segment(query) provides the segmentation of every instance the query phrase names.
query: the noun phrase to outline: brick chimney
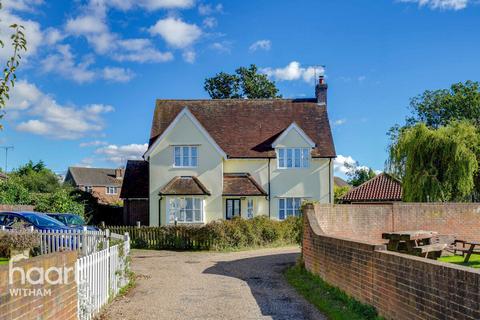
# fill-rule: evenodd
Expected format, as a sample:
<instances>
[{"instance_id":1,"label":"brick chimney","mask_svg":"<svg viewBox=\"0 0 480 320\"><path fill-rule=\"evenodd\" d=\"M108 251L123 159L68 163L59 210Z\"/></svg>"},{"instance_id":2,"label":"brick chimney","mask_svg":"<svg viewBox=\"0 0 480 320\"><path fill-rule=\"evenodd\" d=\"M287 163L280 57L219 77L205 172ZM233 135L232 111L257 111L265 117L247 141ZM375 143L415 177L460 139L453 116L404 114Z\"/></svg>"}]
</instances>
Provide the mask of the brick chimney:
<instances>
[{"instance_id":1,"label":"brick chimney","mask_svg":"<svg viewBox=\"0 0 480 320\"><path fill-rule=\"evenodd\" d=\"M325 81L324 75L319 75L319 80L315 88L315 93L317 101L317 104L321 106L326 106L327 104L327 92L328 86Z\"/></svg>"},{"instance_id":2,"label":"brick chimney","mask_svg":"<svg viewBox=\"0 0 480 320\"><path fill-rule=\"evenodd\" d=\"M124 171L124 169L122 168L116 168L115 171L115 178L118 179L123 179Z\"/></svg>"}]
</instances>

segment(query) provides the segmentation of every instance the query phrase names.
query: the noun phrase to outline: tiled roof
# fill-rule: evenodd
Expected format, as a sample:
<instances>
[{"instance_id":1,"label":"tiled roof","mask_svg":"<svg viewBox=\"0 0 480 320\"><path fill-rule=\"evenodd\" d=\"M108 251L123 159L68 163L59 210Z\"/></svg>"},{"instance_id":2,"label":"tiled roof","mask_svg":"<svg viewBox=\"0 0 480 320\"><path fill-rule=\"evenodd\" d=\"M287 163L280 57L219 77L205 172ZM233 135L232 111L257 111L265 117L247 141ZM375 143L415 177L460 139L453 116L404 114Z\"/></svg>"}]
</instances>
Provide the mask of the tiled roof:
<instances>
[{"instance_id":1,"label":"tiled roof","mask_svg":"<svg viewBox=\"0 0 480 320\"><path fill-rule=\"evenodd\" d=\"M206 188L199 180L198 178L191 176L176 176L160 190L159 195L210 195L210 192Z\"/></svg>"},{"instance_id":2,"label":"tiled roof","mask_svg":"<svg viewBox=\"0 0 480 320\"><path fill-rule=\"evenodd\" d=\"M253 178L250 174L246 173L225 173L223 183L223 196L266 196L267 194L263 189Z\"/></svg>"},{"instance_id":3,"label":"tiled roof","mask_svg":"<svg viewBox=\"0 0 480 320\"><path fill-rule=\"evenodd\" d=\"M346 186L351 187L351 185L343 179L339 177L335 176L334 177L334 185L338 187L344 187Z\"/></svg>"},{"instance_id":4,"label":"tiled roof","mask_svg":"<svg viewBox=\"0 0 480 320\"><path fill-rule=\"evenodd\" d=\"M392 201L402 201L402 189L401 182L393 177L386 173L381 173L372 179L349 191L342 199L343 202L369 202Z\"/></svg>"},{"instance_id":5,"label":"tiled roof","mask_svg":"<svg viewBox=\"0 0 480 320\"><path fill-rule=\"evenodd\" d=\"M148 162L141 160L128 160L125 171L121 193L119 198L126 199L132 199L149 198L149 171Z\"/></svg>"},{"instance_id":6,"label":"tiled roof","mask_svg":"<svg viewBox=\"0 0 480 320\"><path fill-rule=\"evenodd\" d=\"M69 167L67 175L67 180L70 175L73 179L76 186L107 186L122 187L122 179L117 179L115 175L117 170L113 168L98 168L76 167Z\"/></svg>"},{"instance_id":7,"label":"tiled roof","mask_svg":"<svg viewBox=\"0 0 480 320\"><path fill-rule=\"evenodd\" d=\"M149 146L161 135L180 112L186 107L197 119L215 141L230 158L275 158L275 153L271 146L272 142L286 129L294 122L317 144L312 151L312 157L335 157L335 151L326 108L318 105L315 99L226 99L224 100L157 100L151 130Z\"/></svg>"}]
</instances>

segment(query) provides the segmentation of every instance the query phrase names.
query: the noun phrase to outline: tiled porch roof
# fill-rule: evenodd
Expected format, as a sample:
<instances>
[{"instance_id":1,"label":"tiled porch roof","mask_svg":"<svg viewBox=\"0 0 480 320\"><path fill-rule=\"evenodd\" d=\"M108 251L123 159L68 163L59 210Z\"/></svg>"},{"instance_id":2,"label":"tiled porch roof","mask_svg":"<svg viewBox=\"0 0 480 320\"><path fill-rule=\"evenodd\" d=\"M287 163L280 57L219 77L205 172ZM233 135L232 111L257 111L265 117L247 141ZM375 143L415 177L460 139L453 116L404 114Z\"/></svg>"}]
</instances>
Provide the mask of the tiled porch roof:
<instances>
[{"instance_id":1,"label":"tiled porch roof","mask_svg":"<svg viewBox=\"0 0 480 320\"><path fill-rule=\"evenodd\" d=\"M205 186L201 183L199 179L193 176L176 176L160 190L159 195L209 195L211 194Z\"/></svg>"},{"instance_id":2,"label":"tiled porch roof","mask_svg":"<svg viewBox=\"0 0 480 320\"><path fill-rule=\"evenodd\" d=\"M253 178L249 173L224 173L223 190L223 196L266 196L267 194L263 189Z\"/></svg>"}]
</instances>

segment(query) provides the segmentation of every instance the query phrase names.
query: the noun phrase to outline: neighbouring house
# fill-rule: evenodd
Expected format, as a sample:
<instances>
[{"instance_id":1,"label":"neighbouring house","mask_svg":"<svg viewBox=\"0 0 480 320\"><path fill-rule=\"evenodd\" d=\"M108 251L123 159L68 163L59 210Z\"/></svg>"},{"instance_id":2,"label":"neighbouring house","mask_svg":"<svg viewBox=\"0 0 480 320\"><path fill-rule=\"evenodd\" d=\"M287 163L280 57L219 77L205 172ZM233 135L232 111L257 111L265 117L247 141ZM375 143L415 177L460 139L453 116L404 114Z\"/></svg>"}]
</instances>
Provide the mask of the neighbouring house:
<instances>
[{"instance_id":1,"label":"neighbouring house","mask_svg":"<svg viewBox=\"0 0 480 320\"><path fill-rule=\"evenodd\" d=\"M124 169L120 168L99 168L77 167L69 167L65 179L65 183L68 183L77 188L83 191L91 193L96 198L100 204L113 205L121 203L120 194L124 173Z\"/></svg>"},{"instance_id":2,"label":"neighbouring house","mask_svg":"<svg viewBox=\"0 0 480 320\"><path fill-rule=\"evenodd\" d=\"M124 204L123 209L123 224L130 225L136 225L138 221L142 225L149 225L149 171L148 162L141 160L128 160L125 171L120 197L123 201Z\"/></svg>"},{"instance_id":3,"label":"neighbouring house","mask_svg":"<svg viewBox=\"0 0 480 320\"><path fill-rule=\"evenodd\" d=\"M205 223L219 219L230 219L236 216L247 218L262 215L281 220L291 216L300 215L301 201L308 200L333 203L333 159L336 155L327 112L327 85L321 76L315 88L316 99L261 99L191 100L157 100L153 118L149 146L144 156L149 168L149 224L153 226L177 223Z\"/></svg>"},{"instance_id":4,"label":"neighbouring house","mask_svg":"<svg viewBox=\"0 0 480 320\"><path fill-rule=\"evenodd\" d=\"M352 188L352 187L348 182L341 178L336 176L334 176L334 186L339 187L347 187Z\"/></svg>"},{"instance_id":5,"label":"neighbouring house","mask_svg":"<svg viewBox=\"0 0 480 320\"><path fill-rule=\"evenodd\" d=\"M343 204L382 204L402 201L402 186L399 180L387 173L381 173L368 181L350 190L346 195L341 198Z\"/></svg>"}]
</instances>

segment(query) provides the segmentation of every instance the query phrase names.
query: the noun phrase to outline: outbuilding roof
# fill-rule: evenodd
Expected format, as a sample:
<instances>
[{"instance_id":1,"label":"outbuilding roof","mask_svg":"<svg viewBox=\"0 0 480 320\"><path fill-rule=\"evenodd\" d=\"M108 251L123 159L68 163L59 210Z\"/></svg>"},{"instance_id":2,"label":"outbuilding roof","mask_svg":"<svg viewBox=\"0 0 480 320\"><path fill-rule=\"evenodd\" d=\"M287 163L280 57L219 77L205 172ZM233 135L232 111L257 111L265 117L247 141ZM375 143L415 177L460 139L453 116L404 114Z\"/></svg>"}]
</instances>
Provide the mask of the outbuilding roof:
<instances>
[{"instance_id":1,"label":"outbuilding roof","mask_svg":"<svg viewBox=\"0 0 480 320\"><path fill-rule=\"evenodd\" d=\"M343 202L351 203L352 202L381 202L402 201L402 187L400 181L387 173L382 173L357 187L350 190L342 199Z\"/></svg>"},{"instance_id":2,"label":"outbuilding roof","mask_svg":"<svg viewBox=\"0 0 480 320\"><path fill-rule=\"evenodd\" d=\"M125 171L120 198L125 199L144 199L149 198L149 171L148 162L141 160L128 160Z\"/></svg>"},{"instance_id":3,"label":"outbuilding roof","mask_svg":"<svg viewBox=\"0 0 480 320\"><path fill-rule=\"evenodd\" d=\"M188 109L229 158L275 158L275 152L271 144L294 122L316 144L312 150L312 157L335 157L335 150L328 118L326 107L318 105L316 99L225 99L215 100L157 100L152 123L149 147L153 145L156 140L169 126L184 108Z\"/></svg>"},{"instance_id":4,"label":"outbuilding roof","mask_svg":"<svg viewBox=\"0 0 480 320\"><path fill-rule=\"evenodd\" d=\"M106 186L121 187L122 183L123 173L123 169L107 168L99 168L77 167L69 167L66 178L67 181L73 179L74 184L77 186ZM116 170L120 170L121 175L117 179L116 174Z\"/></svg>"}]
</instances>

